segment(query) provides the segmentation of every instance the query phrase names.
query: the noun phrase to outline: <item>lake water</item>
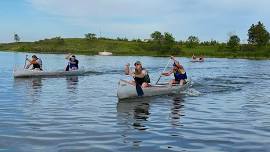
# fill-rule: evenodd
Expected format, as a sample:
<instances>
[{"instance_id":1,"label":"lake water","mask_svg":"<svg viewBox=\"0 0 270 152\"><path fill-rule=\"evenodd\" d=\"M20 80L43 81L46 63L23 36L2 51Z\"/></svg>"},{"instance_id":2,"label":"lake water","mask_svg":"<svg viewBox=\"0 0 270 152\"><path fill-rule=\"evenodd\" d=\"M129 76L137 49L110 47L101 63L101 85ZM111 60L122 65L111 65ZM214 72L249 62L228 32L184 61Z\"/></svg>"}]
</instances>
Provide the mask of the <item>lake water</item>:
<instances>
[{"instance_id":1,"label":"lake water","mask_svg":"<svg viewBox=\"0 0 270 152\"><path fill-rule=\"evenodd\" d=\"M0 152L38 152L58 151L62 152L97 151L151 151L155 152L174 151L201 151L209 152L213 151L240 152L255 151L270 151L270 60L265 60L221 59L209 58L203 63L192 63L186 58L178 58L183 64L187 71L188 75L192 80L192 87L179 95L167 95L155 97L129 100L124 102L118 101L116 94L119 79L131 79L123 75L123 66L127 63L133 63L137 60L141 60L150 73L152 81L156 81L161 70L167 64L168 58L148 57L122 57L78 56L80 63L91 72L87 76L51 78L13 79L12 72L14 66L23 66L25 53L0 52ZM44 69L49 70L64 69L66 62L63 55L39 54L43 61ZM163 82L170 80L162 78Z\"/></svg>"}]
</instances>

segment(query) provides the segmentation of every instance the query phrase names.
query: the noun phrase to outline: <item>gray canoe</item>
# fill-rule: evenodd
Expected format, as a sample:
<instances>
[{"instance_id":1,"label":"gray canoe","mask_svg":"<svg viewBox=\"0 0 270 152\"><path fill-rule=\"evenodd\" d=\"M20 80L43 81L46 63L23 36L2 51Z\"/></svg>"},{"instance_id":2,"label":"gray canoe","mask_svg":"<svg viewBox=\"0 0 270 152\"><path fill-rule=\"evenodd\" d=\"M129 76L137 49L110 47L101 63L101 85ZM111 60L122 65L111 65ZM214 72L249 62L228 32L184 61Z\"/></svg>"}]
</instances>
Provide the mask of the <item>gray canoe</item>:
<instances>
[{"instance_id":1,"label":"gray canoe","mask_svg":"<svg viewBox=\"0 0 270 152\"><path fill-rule=\"evenodd\" d=\"M190 81L189 81L184 85L183 86L177 85L171 85L167 84L159 85L152 85L151 87L143 88L142 89L144 93L143 97L147 97L160 95L171 94L178 94L186 89L190 86ZM124 80L120 80L118 85L117 94L118 98L121 99L136 98L138 97L136 89L136 86L129 82Z\"/></svg>"},{"instance_id":2,"label":"gray canoe","mask_svg":"<svg viewBox=\"0 0 270 152\"><path fill-rule=\"evenodd\" d=\"M50 77L67 76L77 76L82 75L86 73L86 72L82 67L82 69L71 71L63 71L65 70L59 71L43 71L37 70L21 69L14 69L13 74L15 79L16 78L33 77Z\"/></svg>"}]
</instances>

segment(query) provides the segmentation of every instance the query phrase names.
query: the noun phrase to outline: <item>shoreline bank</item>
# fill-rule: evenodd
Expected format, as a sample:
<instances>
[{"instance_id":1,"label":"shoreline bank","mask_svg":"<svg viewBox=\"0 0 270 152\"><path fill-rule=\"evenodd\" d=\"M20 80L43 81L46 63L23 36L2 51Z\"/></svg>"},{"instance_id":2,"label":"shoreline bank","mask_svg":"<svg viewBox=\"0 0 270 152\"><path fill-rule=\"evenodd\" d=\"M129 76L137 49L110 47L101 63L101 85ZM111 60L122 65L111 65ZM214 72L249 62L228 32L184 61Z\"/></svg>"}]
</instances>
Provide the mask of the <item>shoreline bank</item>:
<instances>
[{"instance_id":1,"label":"shoreline bank","mask_svg":"<svg viewBox=\"0 0 270 152\"><path fill-rule=\"evenodd\" d=\"M28 42L10 43L0 44L0 50L6 52L10 51L15 52L44 53L45 54L64 54L71 53L81 55L98 55L99 52L106 51L112 52L114 56L144 56L161 57L165 57L173 55L179 57L186 57L191 58L193 54L196 56L202 56L206 58L219 58L242 59L248 59L259 60L270 59L270 50L266 49L261 50L245 51L220 51L219 45L213 46L203 46L201 45L195 48L189 48L184 45L175 44L176 49L172 51L168 51L160 50L155 51L151 50L149 46L150 44L146 42L119 41L115 40L88 40L77 38L70 38L68 39L64 39L64 41L59 42L51 40L46 41Z\"/></svg>"}]
</instances>

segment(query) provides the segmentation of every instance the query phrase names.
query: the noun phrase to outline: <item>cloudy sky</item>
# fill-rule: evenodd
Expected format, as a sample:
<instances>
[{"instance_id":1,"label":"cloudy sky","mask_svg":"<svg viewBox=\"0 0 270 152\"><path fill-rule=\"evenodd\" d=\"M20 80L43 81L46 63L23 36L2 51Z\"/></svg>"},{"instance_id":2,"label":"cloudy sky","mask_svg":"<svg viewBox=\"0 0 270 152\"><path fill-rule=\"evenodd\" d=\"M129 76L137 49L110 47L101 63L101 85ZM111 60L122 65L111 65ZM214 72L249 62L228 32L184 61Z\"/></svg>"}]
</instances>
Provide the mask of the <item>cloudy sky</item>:
<instances>
[{"instance_id":1,"label":"cloudy sky","mask_svg":"<svg viewBox=\"0 0 270 152\"><path fill-rule=\"evenodd\" d=\"M219 41L226 41L229 34L238 34L243 41L247 39L247 31L251 24L261 20L269 31L270 25L270 8L270 0L175 0L0 0L0 42L9 42L13 41L12 34L17 33L21 36L23 41L32 41L49 37L61 36L62 37L83 37L84 34L89 32L108 37L126 37L130 39L135 38L149 38L150 33L154 31L170 32L175 36L177 40L184 40L190 35L198 36L202 40L208 40L215 39Z\"/></svg>"}]
</instances>

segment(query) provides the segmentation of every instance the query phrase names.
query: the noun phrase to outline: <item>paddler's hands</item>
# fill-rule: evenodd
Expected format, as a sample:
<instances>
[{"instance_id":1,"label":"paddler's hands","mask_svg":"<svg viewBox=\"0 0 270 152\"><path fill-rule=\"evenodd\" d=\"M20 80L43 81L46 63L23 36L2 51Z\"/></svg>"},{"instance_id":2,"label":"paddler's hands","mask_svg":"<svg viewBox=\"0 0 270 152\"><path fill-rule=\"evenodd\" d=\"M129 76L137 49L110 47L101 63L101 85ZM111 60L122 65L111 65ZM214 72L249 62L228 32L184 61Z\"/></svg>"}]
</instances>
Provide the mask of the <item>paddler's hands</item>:
<instances>
[{"instance_id":1,"label":"paddler's hands","mask_svg":"<svg viewBox=\"0 0 270 152\"><path fill-rule=\"evenodd\" d=\"M124 70L126 75L131 75L130 64L128 64L130 63L126 64Z\"/></svg>"},{"instance_id":2,"label":"paddler's hands","mask_svg":"<svg viewBox=\"0 0 270 152\"><path fill-rule=\"evenodd\" d=\"M173 56L170 57L170 58L175 61L175 57Z\"/></svg>"},{"instance_id":3,"label":"paddler's hands","mask_svg":"<svg viewBox=\"0 0 270 152\"><path fill-rule=\"evenodd\" d=\"M65 59L69 60L72 55L73 54L69 53L65 56Z\"/></svg>"}]
</instances>

